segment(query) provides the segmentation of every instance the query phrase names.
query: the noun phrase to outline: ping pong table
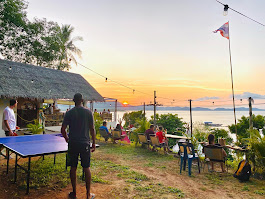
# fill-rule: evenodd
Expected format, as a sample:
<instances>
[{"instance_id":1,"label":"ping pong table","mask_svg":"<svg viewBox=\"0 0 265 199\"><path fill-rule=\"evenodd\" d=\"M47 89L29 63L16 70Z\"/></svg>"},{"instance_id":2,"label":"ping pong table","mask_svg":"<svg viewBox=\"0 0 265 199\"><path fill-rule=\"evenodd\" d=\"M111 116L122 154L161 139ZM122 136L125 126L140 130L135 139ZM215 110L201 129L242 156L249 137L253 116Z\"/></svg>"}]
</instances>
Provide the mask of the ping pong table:
<instances>
[{"instance_id":1,"label":"ping pong table","mask_svg":"<svg viewBox=\"0 0 265 199\"><path fill-rule=\"evenodd\" d=\"M27 173L27 190L26 192L28 195L29 191L30 172L31 162L32 157L40 156L49 155L54 154L54 165L57 152L58 153L64 153L68 151L68 145L63 137L53 134L45 134L43 135L37 135L17 136L13 136L0 138L0 148L2 147L6 148L7 152L7 169L6 171L8 175L10 151L16 155L15 160L15 166L14 183L17 179L17 168L19 167ZM28 158L28 164L27 169L18 164L18 155L22 158ZM67 170L67 164L66 165Z\"/></svg>"}]
</instances>

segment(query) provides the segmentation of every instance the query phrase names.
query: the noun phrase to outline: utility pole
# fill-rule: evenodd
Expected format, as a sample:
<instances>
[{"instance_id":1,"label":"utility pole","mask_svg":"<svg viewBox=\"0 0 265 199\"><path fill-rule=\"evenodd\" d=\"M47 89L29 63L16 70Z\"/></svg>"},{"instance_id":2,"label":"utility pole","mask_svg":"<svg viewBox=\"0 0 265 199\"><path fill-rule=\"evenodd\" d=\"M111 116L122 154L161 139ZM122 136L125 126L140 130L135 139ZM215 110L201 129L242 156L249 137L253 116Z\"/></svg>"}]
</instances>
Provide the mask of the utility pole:
<instances>
[{"instance_id":1,"label":"utility pole","mask_svg":"<svg viewBox=\"0 0 265 199\"><path fill-rule=\"evenodd\" d=\"M154 91L154 125L156 128L156 91Z\"/></svg>"},{"instance_id":2,"label":"utility pole","mask_svg":"<svg viewBox=\"0 0 265 199\"><path fill-rule=\"evenodd\" d=\"M145 101L144 104L144 108L143 106L144 110L144 121L145 119Z\"/></svg>"},{"instance_id":3,"label":"utility pole","mask_svg":"<svg viewBox=\"0 0 265 199\"><path fill-rule=\"evenodd\" d=\"M114 117L114 121L117 122L117 98L115 101L115 108Z\"/></svg>"},{"instance_id":4,"label":"utility pole","mask_svg":"<svg viewBox=\"0 0 265 199\"><path fill-rule=\"evenodd\" d=\"M250 96L249 98L249 129L252 130L253 128L252 111L252 102L253 100Z\"/></svg>"},{"instance_id":5,"label":"utility pole","mask_svg":"<svg viewBox=\"0 0 265 199\"><path fill-rule=\"evenodd\" d=\"M192 105L191 104L192 100L191 99L189 100L190 104L190 124L191 138L192 136Z\"/></svg>"}]
</instances>

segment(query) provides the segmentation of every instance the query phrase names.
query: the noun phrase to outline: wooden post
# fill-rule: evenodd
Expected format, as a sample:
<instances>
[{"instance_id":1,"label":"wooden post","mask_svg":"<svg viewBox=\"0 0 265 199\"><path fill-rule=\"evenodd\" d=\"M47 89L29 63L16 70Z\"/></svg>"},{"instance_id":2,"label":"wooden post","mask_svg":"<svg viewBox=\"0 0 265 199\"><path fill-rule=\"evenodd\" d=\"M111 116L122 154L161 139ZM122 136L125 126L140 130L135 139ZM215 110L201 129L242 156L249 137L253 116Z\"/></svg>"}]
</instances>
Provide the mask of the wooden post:
<instances>
[{"instance_id":1,"label":"wooden post","mask_svg":"<svg viewBox=\"0 0 265 199\"><path fill-rule=\"evenodd\" d=\"M90 109L93 114L94 112L94 111L93 108L94 110L93 105L93 101L91 101L90 104Z\"/></svg>"}]
</instances>

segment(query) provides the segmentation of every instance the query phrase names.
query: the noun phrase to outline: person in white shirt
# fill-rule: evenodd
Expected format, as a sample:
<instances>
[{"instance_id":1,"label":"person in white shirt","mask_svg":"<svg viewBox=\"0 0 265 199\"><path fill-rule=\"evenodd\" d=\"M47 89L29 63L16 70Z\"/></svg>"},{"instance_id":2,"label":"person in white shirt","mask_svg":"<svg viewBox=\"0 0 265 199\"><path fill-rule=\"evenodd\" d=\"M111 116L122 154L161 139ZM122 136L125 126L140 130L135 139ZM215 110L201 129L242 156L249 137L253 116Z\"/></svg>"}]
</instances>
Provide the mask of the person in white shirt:
<instances>
[{"instance_id":1,"label":"person in white shirt","mask_svg":"<svg viewBox=\"0 0 265 199\"><path fill-rule=\"evenodd\" d=\"M16 125L16 120L14 112L13 108L14 109L17 105L17 100L13 99L10 100L10 105L5 108L3 113L2 128L5 132L5 135L8 136L16 136L17 134L15 132L17 126Z\"/></svg>"}]
</instances>

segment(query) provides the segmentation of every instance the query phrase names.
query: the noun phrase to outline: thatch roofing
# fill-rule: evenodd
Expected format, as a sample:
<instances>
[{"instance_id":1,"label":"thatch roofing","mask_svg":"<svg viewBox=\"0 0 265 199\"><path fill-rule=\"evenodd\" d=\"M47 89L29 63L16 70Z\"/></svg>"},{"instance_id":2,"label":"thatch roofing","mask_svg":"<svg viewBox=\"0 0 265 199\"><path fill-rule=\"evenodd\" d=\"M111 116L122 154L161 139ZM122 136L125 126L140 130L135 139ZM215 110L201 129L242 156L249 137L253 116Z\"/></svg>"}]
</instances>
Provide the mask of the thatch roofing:
<instances>
[{"instance_id":1,"label":"thatch roofing","mask_svg":"<svg viewBox=\"0 0 265 199\"><path fill-rule=\"evenodd\" d=\"M26 98L49 99L73 99L74 94L80 92L85 100L94 101L104 101L103 97L81 76L82 75L47 68L43 67L19 63L0 59L0 97L22 97Z\"/></svg>"}]
</instances>

